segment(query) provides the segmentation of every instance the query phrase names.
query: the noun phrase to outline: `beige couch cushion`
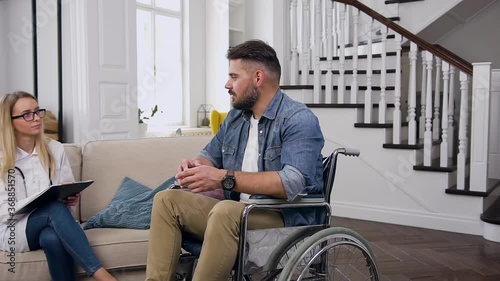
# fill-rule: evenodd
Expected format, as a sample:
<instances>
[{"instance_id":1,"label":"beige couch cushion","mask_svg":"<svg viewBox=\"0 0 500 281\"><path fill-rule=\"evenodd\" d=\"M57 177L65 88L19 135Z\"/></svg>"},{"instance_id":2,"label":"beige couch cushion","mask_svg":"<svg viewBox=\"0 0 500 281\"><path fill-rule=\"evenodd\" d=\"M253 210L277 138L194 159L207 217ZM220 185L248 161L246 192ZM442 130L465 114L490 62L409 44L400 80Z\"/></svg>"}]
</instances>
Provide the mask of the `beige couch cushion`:
<instances>
[{"instance_id":1,"label":"beige couch cushion","mask_svg":"<svg viewBox=\"0 0 500 281\"><path fill-rule=\"evenodd\" d=\"M154 138L148 138L136 140L114 140L89 142L84 146L82 156L82 180L93 179L94 183L82 193L80 205L81 221L87 221L90 216L107 207L117 190L123 178L127 176L153 189L175 174L181 160L195 157L204 146L211 140L212 136L196 136L194 137Z\"/></svg>"},{"instance_id":2,"label":"beige couch cushion","mask_svg":"<svg viewBox=\"0 0 500 281\"><path fill-rule=\"evenodd\" d=\"M0 280L15 280L30 281L49 280L51 279L48 271L48 267L44 252L41 250L29 252L21 253L16 253L14 258L15 262L15 274L8 271L11 267L9 264L10 258L7 256L8 252L0 252Z\"/></svg>"},{"instance_id":3,"label":"beige couch cushion","mask_svg":"<svg viewBox=\"0 0 500 281\"><path fill-rule=\"evenodd\" d=\"M81 151L81 147L75 144L68 144L64 143L63 146L67 157L70 163L70 164L75 180L81 180L82 160Z\"/></svg>"}]
</instances>

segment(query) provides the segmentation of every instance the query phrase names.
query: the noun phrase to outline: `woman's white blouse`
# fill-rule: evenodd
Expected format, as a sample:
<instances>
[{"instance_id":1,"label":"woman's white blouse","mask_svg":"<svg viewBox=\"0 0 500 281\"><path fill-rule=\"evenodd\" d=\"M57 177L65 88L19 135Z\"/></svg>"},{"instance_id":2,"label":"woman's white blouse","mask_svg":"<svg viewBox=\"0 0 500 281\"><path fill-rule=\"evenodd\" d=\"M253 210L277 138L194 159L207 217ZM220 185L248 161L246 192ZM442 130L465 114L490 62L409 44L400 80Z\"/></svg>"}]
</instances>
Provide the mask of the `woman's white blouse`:
<instances>
[{"instance_id":1,"label":"woman's white blouse","mask_svg":"<svg viewBox=\"0 0 500 281\"><path fill-rule=\"evenodd\" d=\"M7 191L8 186L5 186L4 182L0 180L0 250L11 252L22 252L29 251L26 235L26 226L29 214L15 216L13 220L8 220L11 218L9 214L9 200L20 200L31 196L48 187L50 183L55 184L74 181L74 179L69 161L67 158L62 144L54 140L50 140L49 147L55 159L56 169L54 176L51 179L42 166L36 150L29 154L17 147L15 165L24 174L24 181L18 170L15 174L15 196Z\"/></svg>"}]
</instances>

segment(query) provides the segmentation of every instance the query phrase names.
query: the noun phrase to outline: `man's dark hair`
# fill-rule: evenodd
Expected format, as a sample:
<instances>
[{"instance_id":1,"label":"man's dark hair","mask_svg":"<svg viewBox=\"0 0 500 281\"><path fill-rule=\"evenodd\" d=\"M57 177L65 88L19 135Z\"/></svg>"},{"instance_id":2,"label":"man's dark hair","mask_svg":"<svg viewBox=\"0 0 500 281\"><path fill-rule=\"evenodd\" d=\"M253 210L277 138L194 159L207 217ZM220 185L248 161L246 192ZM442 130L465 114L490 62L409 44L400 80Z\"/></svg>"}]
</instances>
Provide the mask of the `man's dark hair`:
<instances>
[{"instance_id":1,"label":"man's dark hair","mask_svg":"<svg viewBox=\"0 0 500 281\"><path fill-rule=\"evenodd\" d=\"M279 81L281 74L281 67L275 51L271 46L260 40L250 40L229 49L226 56L228 60L232 60L241 59L243 63L250 62L254 62L263 64L268 71L275 75L278 81Z\"/></svg>"}]
</instances>

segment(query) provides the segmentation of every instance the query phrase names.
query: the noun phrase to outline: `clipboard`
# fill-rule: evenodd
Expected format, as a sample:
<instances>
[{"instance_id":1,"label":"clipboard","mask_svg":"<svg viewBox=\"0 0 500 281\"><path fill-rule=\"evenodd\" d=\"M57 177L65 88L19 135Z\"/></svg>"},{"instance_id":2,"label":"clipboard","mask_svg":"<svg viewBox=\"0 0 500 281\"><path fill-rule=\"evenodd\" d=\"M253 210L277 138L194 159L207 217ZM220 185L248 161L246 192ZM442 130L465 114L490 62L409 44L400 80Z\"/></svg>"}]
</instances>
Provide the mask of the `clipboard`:
<instances>
[{"instance_id":1,"label":"clipboard","mask_svg":"<svg viewBox=\"0 0 500 281\"><path fill-rule=\"evenodd\" d=\"M58 200L62 200L70 196L76 195L77 193L81 192L89 186L95 181L92 180L88 180L84 181L80 181L71 183L54 185L51 186L45 190L25 199L18 201L16 205L16 210L13 215L28 213L35 209L40 207L52 201Z\"/></svg>"}]
</instances>

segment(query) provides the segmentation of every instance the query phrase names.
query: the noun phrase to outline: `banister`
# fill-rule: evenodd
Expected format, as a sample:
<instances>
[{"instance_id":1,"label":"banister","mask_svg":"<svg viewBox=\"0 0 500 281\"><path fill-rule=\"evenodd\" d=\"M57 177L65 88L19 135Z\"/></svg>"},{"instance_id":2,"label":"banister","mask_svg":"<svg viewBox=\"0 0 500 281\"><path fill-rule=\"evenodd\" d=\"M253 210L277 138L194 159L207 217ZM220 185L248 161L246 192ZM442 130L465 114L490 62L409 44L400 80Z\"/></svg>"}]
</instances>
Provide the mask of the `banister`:
<instances>
[{"instance_id":1,"label":"banister","mask_svg":"<svg viewBox=\"0 0 500 281\"><path fill-rule=\"evenodd\" d=\"M441 47L442 46L437 47L416 35L370 8L357 0L332 0L333 2L337 2L353 6L357 8L382 24L395 31L416 44L421 48L428 51L437 56L469 75L472 76L472 64L445 48Z\"/></svg>"}]
</instances>

